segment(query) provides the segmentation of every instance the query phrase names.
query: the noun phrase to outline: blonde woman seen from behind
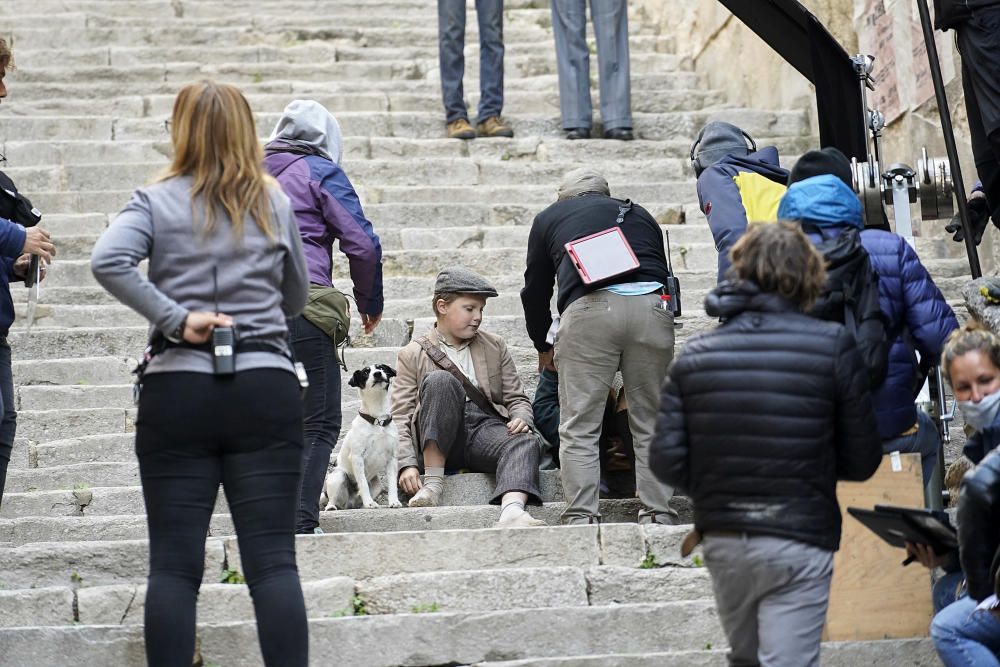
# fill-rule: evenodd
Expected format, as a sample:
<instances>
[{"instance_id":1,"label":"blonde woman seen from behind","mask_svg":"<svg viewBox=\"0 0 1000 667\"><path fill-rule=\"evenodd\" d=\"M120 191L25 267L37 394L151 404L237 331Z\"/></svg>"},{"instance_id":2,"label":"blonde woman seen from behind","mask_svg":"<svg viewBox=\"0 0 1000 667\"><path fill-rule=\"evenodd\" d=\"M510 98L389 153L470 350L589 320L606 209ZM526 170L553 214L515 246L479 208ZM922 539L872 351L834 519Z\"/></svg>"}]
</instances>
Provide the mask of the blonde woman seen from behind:
<instances>
[{"instance_id":1,"label":"blonde woman seen from behind","mask_svg":"<svg viewBox=\"0 0 1000 667\"><path fill-rule=\"evenodd\" d=\"M294 522L302 452L302 404L287 344L286 318L297 315L305 304L308 286L305 258L288 199L263 168L263 156L248 103L236 87L204 81L183 88L176 99L171 120L174 161L154 184L139 189L98 242L92 256L92 273L109 292L150 321L155 353L142 378L135 440L149 530L150 570L145 607L146 660L151 667L190 666L195 647L195 607L204 567L205 539L220 483L224 488L237 533L245 575L256 610L259 640L265 664L300 667L309 663L306 612L295 561ZM216 374L210 344L215 328L234 329L235 373ZM137 267L148 258L148 279Z\"/></svg>"}]
</instances>

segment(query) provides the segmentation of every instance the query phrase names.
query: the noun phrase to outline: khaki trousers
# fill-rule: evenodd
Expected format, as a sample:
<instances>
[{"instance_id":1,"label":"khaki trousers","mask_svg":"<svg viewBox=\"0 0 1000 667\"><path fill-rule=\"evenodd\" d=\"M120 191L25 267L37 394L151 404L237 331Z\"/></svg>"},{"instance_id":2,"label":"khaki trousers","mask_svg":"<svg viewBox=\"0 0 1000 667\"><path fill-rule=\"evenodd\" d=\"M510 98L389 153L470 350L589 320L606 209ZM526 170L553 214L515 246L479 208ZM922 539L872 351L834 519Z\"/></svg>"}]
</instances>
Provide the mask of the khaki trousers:
<instances>
[{"instance_id":1,"label":"khaki trousers","mask_svg":"<svg viewBox=\"0 0 1000 667\"><path fill-rule=\"evenodd\" d=\"M654 513L673 514L668 505L674 489L657 480L647 466L658 411L661 386L673 356L674 330L672 314L660 308L660 295L621 296L605 291L597 291L577 299L564 311L556 340L556 362L559 374L560 426L560 454L562 481L567 503L562 519L564 523L586 523L599 516L599 495L600 473L598 446L605 403L616 371L621 370L629 409L629 422L634 442L637 492L645 508L639 515Z\"/></svg>"}]
</instances>

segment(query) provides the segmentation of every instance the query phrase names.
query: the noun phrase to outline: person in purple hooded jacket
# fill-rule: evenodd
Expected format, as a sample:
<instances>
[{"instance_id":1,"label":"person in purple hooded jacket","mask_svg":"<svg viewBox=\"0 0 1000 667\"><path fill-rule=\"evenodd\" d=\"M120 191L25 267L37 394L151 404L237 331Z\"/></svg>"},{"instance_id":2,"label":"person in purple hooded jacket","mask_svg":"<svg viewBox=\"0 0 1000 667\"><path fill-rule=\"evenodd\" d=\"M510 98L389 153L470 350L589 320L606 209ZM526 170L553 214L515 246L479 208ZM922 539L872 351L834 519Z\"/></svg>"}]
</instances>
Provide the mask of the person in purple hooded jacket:
<instances>
[{"instance_id":1,"label":"person in purple hooded jacket","mask_svg":"<svg viewBox=\"0 0 1000 667\"><path fill-rule=\"evenodd\" d=\"M354 188L340 165L343 151L342 133L336 120L319 102L296 99L286 107L265 148L265 164L290 199L298 224L308 265L310 285L332 288L333 243L338 240L340 249L348 258L355 298L365 333L371 334L380 321L383 309L382 252L379 238L365 216ZM296 529L298 533L322 532L319 528L319 499L333 449L340 431L342 416L340 401L341 381L334 339L301 314L289 322L289 330L296 358L305 365L309 381L304 407L305 450Z\"/></svg>"}]
</instances>

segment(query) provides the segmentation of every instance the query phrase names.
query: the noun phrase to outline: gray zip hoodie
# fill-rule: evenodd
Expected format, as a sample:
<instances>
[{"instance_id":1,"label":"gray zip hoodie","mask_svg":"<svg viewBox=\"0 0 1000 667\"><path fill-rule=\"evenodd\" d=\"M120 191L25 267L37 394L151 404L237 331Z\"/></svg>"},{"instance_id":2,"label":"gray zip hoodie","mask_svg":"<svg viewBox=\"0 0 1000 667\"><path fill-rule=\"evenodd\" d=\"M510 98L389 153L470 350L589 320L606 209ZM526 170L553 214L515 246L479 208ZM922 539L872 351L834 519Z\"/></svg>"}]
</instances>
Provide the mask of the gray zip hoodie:
<instances>
[{"instance_id":1,"label":"gray zip hoodie","mask_svg":"<svg viewBox=\"0 0 1000 667\"><path fill-rule=\"evenodd\" d=\"M249 216L245 222L242 239L235 239L225 211L220 211L211 235L201 233L202 208L198 203L192 220L191 177L181 176L140 188L96 243L91 258L91 270L100 284L119 300L148 319L152 328L167 333L175 331L189 311L215 311L232 316L239 339L251 338L272 342L287 351L287 318L300 314L308 294L307 270L298 229L287 197L277 187L270 192L276 240L270 242ZM174 347L156 356L147 369L147 373L175 371L213 372L208 352ZM237 354L237 371L255 368L282 368L292 370L291 362L279 353L247 352ZM138 263L149 258L148 278L138 269Z\"/></svg>"}]
</instances>

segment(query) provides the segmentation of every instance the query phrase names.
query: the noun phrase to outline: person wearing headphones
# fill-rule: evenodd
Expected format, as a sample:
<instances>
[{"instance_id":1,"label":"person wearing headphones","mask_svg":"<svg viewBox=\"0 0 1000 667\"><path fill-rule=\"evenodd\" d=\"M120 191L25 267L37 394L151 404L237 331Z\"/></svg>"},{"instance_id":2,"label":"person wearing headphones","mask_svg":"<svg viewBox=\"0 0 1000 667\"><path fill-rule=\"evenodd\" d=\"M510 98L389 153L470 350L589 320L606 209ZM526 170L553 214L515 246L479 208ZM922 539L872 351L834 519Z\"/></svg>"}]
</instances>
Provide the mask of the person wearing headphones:
<instances>
[{"instance_id":1,"label":"person wearing headphones","mask_svg":"<svg viewBox=\"0 0 1000 667\"><path fill-rule=\"evenodd\" d=\"M707 218L718 252L718 282L722 282L729 267L729 251L747 228L748 222L768 222L776 220L777 208L786 189L788 171L780 167L777 148L771 145L758 150L754 139L740 128L729 123L716 121L706 124L699 133L691 148L690 159L697 178L697 189L700 209Z\"/></svg>"}]
</instances>

